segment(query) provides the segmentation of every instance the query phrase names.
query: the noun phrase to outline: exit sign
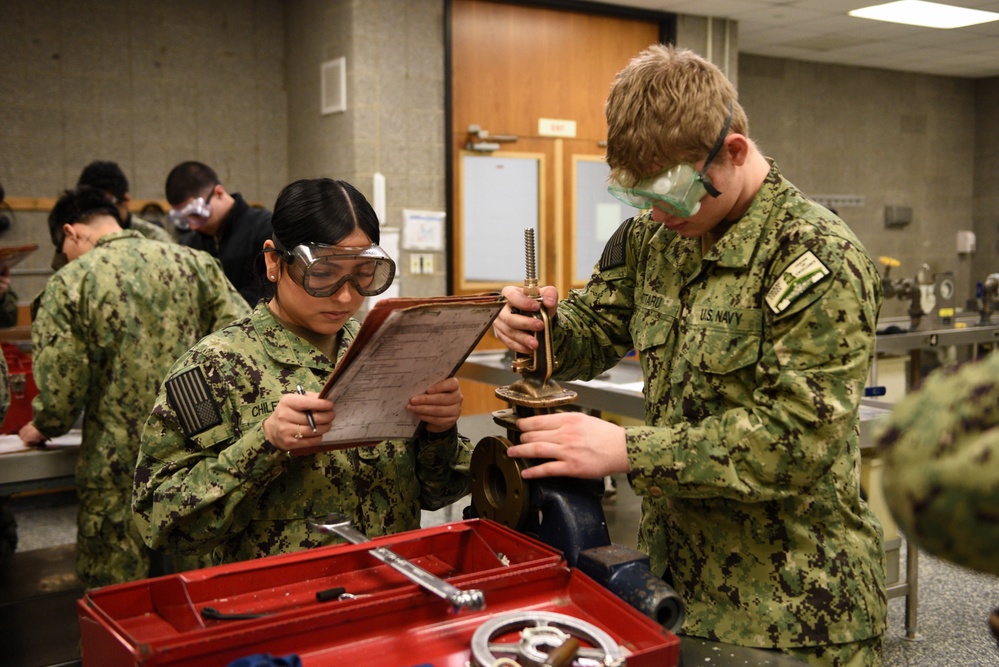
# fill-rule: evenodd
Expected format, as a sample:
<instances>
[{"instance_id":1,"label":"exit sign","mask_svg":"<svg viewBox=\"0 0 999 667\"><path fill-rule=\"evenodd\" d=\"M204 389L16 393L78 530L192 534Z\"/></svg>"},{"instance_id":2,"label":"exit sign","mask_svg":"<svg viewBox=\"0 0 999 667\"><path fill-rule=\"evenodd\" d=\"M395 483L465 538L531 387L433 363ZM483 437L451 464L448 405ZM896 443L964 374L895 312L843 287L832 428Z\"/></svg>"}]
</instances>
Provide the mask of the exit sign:
<instances>
[{"instance_id":1,"label":"exit sign","mask_svg":"<svg viewBox=\"0 0 999 667\"><path fill-rule=\"evenodd\" d=\"M551 137L575 138L576 134L576 122L572 120L549 119L541 118L538 123L538 136Z\"/></svg>"}]
</instances>

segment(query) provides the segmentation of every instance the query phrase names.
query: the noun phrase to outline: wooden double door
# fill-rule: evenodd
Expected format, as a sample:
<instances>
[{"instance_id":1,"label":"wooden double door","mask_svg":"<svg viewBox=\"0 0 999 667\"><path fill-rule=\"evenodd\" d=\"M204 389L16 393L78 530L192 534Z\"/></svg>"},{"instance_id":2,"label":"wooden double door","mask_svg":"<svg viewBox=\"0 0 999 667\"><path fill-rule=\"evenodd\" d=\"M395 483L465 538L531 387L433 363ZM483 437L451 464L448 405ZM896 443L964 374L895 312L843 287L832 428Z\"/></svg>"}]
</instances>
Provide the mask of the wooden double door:
<instances>
[{"instance_id":1,"label":"wooden double door","mask_svg":"<svg viewBox=\"0 0 999 667\"><path fill-rule=\"evenodd\" d=\"M604 104L613 79L634 55L650 44L675 38L675 15L614 8L600 13L592 2L575 12L568 2L518 4L480 0L451 0L449 7L450 152L449 171L451 198L449 204L451 263L449 270L450 291L457 294L494 290L510 284L522 284L527 274L524 229L534 228L537 277L541 285L555 284L561 294L586 282L609 236L631 212L606 192L605 133ZM480 414L504 407L486 384L462 381L466 414ZM503 347L490 333L479 345L479 350Z\"/></svg>"},{"instance_id":2,"label":"wooden double door","mask_svg":"<svg viewBox=\"0 0 999 667\"><path fill-rule=\"evenodd\" d=\"M615 75L637 52L661 39L672 26L669 14L640 18L575 11L480 0L451 0L450 15L452 250L451 290L456 293L483 291L523 282L527 274L524 229L535 229L537 277L541 285L556 284L561 294L586 282L609 236L630 212L606 192L604 103Z\"/></svg>"}]
</instances>

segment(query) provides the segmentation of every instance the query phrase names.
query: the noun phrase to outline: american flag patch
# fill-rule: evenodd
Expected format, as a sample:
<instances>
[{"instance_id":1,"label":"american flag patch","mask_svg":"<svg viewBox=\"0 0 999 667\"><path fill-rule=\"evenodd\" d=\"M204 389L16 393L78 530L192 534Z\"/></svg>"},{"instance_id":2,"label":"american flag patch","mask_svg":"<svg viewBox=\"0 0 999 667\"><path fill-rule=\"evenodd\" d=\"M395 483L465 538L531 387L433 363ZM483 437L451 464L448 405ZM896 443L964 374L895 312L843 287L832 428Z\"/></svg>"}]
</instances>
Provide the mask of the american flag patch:
<instances>
[{"instance_id":1,"label":"american flag patch","mask_svg":"<svg viewBox=\"0 0 999 667\"><path fill-rule=\"evenodd\" d=\"M605 247L599 262L599 271L603 271L623 265L626 261L626 249L627 235L632 222L634 218L630 218L624 221L611 237Z\"/></svg>"},{"instance_id":2,"label":"american flag patch","mask_svg":"<svg viewBox=\"0 0 999 667\"><path fill-rule=\"evenodd\" d=\"M188 438L220 424L222 420L217 406L214 401L201 368L197 367L186 371L168 380L165 384L168 401L176 412L182 428Z\"/></svg>"}]
</instances>

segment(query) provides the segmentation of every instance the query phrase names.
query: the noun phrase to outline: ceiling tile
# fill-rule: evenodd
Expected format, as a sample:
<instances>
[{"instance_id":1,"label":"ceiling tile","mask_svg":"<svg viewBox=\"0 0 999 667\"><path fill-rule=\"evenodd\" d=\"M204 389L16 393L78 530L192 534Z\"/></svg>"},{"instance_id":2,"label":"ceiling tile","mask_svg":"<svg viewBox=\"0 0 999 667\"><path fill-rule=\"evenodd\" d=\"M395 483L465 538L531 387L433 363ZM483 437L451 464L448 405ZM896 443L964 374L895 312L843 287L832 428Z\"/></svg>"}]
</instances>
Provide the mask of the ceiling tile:
<instances>
[{"instance_id":1,"label":"ceiling tile","mask_svg":"<svg viewBox=\"0 0 999 667\"><path fill-rule=\"evenodd\" d=\"M739 22L738 41L740 51L753 54L850 65L870 60L876 54L878 63L869 66L909 72L976 78L999 76L999 21L955 30L937 30L854 18L846 15L848 10L879 3L879 0L603 0L608 3L666 12L730 18ZM946 0L952 4L969 8L999 12L999 0Z\"/></svg>"}]
</instances>

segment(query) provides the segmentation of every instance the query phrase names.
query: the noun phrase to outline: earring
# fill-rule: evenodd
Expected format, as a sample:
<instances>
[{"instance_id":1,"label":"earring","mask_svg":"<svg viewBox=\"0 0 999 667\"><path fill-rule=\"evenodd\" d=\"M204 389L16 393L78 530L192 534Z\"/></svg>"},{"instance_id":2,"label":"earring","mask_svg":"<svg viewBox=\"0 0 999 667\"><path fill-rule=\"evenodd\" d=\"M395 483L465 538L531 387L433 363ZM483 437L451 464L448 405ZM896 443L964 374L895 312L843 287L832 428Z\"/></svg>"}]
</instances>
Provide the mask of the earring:
<instances>
[{"instance_id":1,"label":"earring","mask_svg":"<svg viewBox=\"0 0 999 667\"><path fill-rule=\"evenodd\" d=\"M276 280L276 276L274 275L270 275L269 278L272 282Z\"/></svg>"}]
</instances>

